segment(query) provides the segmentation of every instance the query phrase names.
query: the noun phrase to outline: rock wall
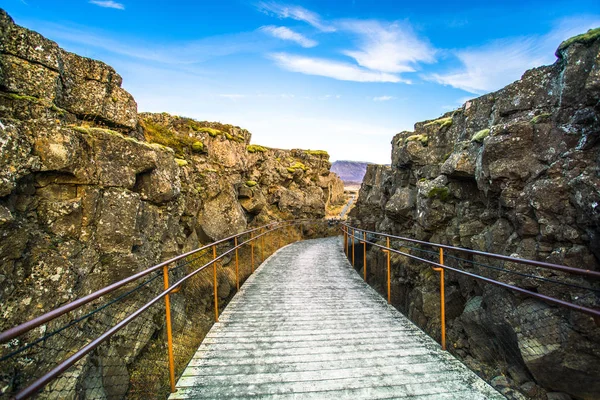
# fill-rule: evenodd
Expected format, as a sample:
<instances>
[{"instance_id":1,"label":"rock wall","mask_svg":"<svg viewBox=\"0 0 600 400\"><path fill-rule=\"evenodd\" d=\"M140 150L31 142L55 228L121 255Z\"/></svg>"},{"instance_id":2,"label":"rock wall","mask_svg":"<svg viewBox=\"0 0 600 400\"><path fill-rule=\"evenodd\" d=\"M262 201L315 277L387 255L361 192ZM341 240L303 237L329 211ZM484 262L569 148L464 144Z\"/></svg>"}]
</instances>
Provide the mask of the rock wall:
<instances>
[{"instance_id":1,"label":"rock wall","mask_svg":"<svg viewBox=\"0 0 600 400\"><path fill-rule=\"evenodd\" d=\"M527 71L521 79L496 92L466 102L462 107L435 120L416 123L414 132L401 132L392 139L392 166L369 166L361 188L357 205L351 214L352 223L368 229L440 243L600 271L600 32L596 30L566 41L558 48L556 64ZM504 290L447 273L448 336L451 350L488 378L504 375L525 394L534 398L546 398L543 390L565 392L577 398L600 398L600 330L591 318L575 312L568 312ZM438 279L426 266L394 256L393 303L431 334L439 338ZM591 307L599 307L598 283L570 277L569 283L595 288L596 292L549 284L524 277L498 274L489 275L532 290ZM369 280L380 288L385 282L385 256L372 249L369 253ZM501 267L567 281L563 274L538 271L507 263ZM497 388L507 380L496 379ZM531 343L537 343L536 349L531 351Z\"/></svg>"},{"instance_id":2,"label":"rock wall","mask_svg":"<svg viewBox=\"0 0 600 400\"><path fill-rule=\"evenodd\" d=\"M121 87L121 77L106 64L64 51L55 43L18 25L0 8L0 238L0 302L2 306L1 331L173 256L213 241L274 220L324 217L326 203L343 201L343 184L330 170L329 155L324 151L279 150L250 144L250 132L237 127L162 114L138 114L135 99ZM12 379L2 370L3 386ZM130 362L141 349L127 355ZM159 326L152 325L147 340ZM220 290L223 299L230 295Z\"/></svg>"}]
</instances>

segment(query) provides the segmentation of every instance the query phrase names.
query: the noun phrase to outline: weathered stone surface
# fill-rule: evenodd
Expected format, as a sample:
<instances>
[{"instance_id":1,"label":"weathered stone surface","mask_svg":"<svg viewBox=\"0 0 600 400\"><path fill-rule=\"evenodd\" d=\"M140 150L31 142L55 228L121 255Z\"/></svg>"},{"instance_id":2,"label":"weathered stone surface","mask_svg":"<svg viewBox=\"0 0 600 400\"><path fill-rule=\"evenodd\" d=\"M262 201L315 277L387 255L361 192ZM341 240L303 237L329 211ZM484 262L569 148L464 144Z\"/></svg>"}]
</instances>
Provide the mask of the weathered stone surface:
<instances>
[{"instance_id":1,"label":"weathered stone surface","mask_svg":"<svg viewBox=\"0 0 600 400\"><path fill-rule=\"evenodd\" d=\"M473 249L556 263L589 270L600 270L600 142L599 83L600 39L583 43L575 42L557 52L556 64L527 71L521 79L496 92L466 102L462 107L435 120L416 123L414 132L402 132L393 137L391 166L368 166L355 209L351 213L351 222L367 229ZM535 380L526 391L543 397L544 390L567 393L576 398L600 397L599 375L600 354L590 349L600 346L600 331L589 316L556 308L449 272L446 279L447 290L453 292L454 317L447 319L448 339L456 344L455 352L489 379L510 375L512 384L503 393L510 398L520 398L516 391L530 379ZM433 336L439 335L439 316L435 312L433 295L438 285L424 265L400 257L392 260L395 267L392 282L393 303ZM596 295L588 291L462 262L459 267L530 290L593 308L600 306ZM598 289L597 282L574 276L568 278L546 270L536 270L514 263L497 263L485 257L474 257L471 261L519 273L534 273L545 279L562 279L571 284ZM385 285L385 257L370 250L370 278L377 287ZM417 256L425 254L412 249Z\"/></svg>"},{"instance_id":2,"label":"weathered stone surface","mask_svg":"<svg viewBox=\"0 0 600 400\"><path fill-rule=\"evenodd\" d=\"M0 9L0 31L2 35L2 44L0 48L0 87L2 91L38 98L49 102L83 118L93 120L97 118L112 126L131 130L137 126L137 106L132 96L121 88L122 79L113 69L102 62L85 58L62 50L53 42L36 33L15 25L11 18L4 11Z\"/></svg>"}]
</instances>

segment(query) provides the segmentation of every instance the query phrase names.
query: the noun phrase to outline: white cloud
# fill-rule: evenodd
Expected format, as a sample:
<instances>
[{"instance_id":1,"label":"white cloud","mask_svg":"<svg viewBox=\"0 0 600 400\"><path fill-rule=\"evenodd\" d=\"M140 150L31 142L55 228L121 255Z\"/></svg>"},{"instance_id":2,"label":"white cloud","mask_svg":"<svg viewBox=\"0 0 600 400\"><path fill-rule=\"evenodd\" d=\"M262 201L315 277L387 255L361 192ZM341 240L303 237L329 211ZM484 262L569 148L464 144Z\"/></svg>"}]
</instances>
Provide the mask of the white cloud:
<instances>
[{"instance_id":1,"label":"white cloud","mask_svg":"<svg viewBox=\"0 0 600 400\"><path fill-rule=\"evenodd\" d=\"M107 8L111 8L120 10L124 10L126 8L123 4L116 2L112 0L90 0L89 3L97 5L101 7Z\"/></svg>"},{"instance_id":2,"label":"white cloud","mask_svg":"<svg viewBox=\"0 0 600 400\"><path fill-rule=\"evenodd\" d=\"M457 70L439 74L433 74L423 77L426 79L467 91L471 93L480 94L497 90L520 78L527 69L553 63L555 59L554 52L562 40L583 32L590 28L600 25L600 20L596 18L571 18L560 21L556 28L547 34L542 36L519 37L497 40L480 47L454 51L455 56L462 62L463 67Z\"/></svg>"},{"instance_id":3,"label":"white cloud","mask_svg":"<svg viewBox=\"0 0 600 400\"><path fill-rule=\"evenodd\" d=\"M319 15L315 13L298 6L288 6L271 2L261 2L258 6L259 10L267 14L274 14L281 18L289 18L300 21L306 22L319 30L325 32L334 32L336 29L332 26L325 24Z\"/></svg>"},{"instance_id":4,"label":"white cloud","mask_svg":"<svg viewBox=\"0 0 600 400\"><path fill-rule=\"evenodd\" d=\"M292 41L296 43L305 48L309 48L317 46L318 44L317 42L308 38L303 35L292 30L286 27L265 26L261 28L261 31L265 32L279 39Z\"/></svg>"},{"instance_id":5,"label":"white cloud","mask_svg":"<svg viewBox=\"0 0 600 400\"><path fill-rule=\"evenodd\" d=\"M413 72L417 63L422 62L430 63L435 61L435 51L427 42L416 35L409 24L396 22L388 24L373 20L366 21L356 20L347 20L340 23L340 29L354 33L359 36L358 50L347 50L342 53L355 59L359 65L372 70L392 73Z\"/></svg>"},{"instance_id":6,"label":"white cloud","mask_svg":"<svg viewBox=\"0 0 600 400\"><path fill-rule=\"evenodd\" d=\"M387 101L395 99L395 97L394 96L390 96L384 95L386 96L373 97L372 100L377 102L380 101Z\"/></svg>"},{"instance_id":7,"label":"white cloud","mask_svg":"<svg viewBox=\"0 0 600 400\"><path fill-rule=\"evenodd\" d=\"M396 83L403 81L398 76L391 74L375 71L371 71L363 69L354 65L325 59L291 55L286 53L275 53L270 56L280 67L295 72L311 75L315 75L327 77L339 80L361 82L389 82Z\"/></svg>"}]
</instances>

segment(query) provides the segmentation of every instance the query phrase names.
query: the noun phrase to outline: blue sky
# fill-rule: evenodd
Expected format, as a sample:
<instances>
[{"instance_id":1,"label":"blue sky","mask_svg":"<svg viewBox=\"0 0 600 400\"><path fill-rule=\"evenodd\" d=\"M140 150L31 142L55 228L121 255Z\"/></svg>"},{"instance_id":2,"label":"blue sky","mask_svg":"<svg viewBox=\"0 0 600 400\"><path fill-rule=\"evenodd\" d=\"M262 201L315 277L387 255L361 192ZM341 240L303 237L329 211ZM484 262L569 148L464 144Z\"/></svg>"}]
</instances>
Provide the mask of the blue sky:
<instances>
[{"instance_id":1,"label":"blue sky","mask_svg":"<svg viewBox=\"0 0 600 400\"><path fill-rule=\"evenodd\" d=\"M392 135L403 130L411 130L415 122L435 118L447 111L457 108L468 99L496 90L519 78L526 69L555 62L554 51L562 40L600 25L600 1L580 1L410 1L343 0L335 1L243 1L61 0L4 0L2 6L19 24L42 33L68 50L111 64L123 77L123 87L134 95L140 111L165 112L199 119L234 124L251 130L254 143L273 147L327 149L333 160L344 159L389 163Z\"/></svg>"}]
</instances>

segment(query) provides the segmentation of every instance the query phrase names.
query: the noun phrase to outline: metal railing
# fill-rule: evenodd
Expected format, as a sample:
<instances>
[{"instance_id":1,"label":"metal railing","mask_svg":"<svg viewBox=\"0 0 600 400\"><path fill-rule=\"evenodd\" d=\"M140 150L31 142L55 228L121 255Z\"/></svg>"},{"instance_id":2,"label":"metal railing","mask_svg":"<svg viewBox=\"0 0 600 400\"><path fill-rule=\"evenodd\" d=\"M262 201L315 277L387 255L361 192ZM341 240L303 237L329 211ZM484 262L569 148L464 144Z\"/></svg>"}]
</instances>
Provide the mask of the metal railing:
<instances>
[{"instance_id":1,"label":"metal railing","mask_svg":"<svg viewBox=\"0 0 600 400\"><path fill-rule=\"evenodd\" d=\"M235 272L236 290L240 289L239 250L245 246L250 247L251 274L255 269L255 243L260 239L260 260L265 261L265 237L274 232L305 224L330 223L326 220L295 220L267 224L226 238L185 253L139 272L78 299L70 302L19 325L15 326L0 333L0 344L6 344L59 317L74 311L87 304L142 278L147 277L156 272L157 276L141 283L136 289L159 277L158 273L162 270L163 285L162 291L107 330L80 348L67 352L71 355L61 361L55 366L13 395L13 399L25 399L37 393L84 357L125 327L154 305L163 299L165 300L165 315L170 391L174 393L176 380L173 344L173 331L171 317L171 295L181 290L183 284L202 271L212 266L212 283L214 294L214 319L216 323L219 318L219 304L217 270L218 262L230 256L235 258ZM169 272L180 267L169 267L205 251L212 251L212 260L195 269L171 285L169 281ZM47 339L46 336L25 345L13 352L3 355L0 360L5 360ZM290 240L291 236L288 231L283 240L279 237L273 241L277 249ZM217 255L217 245L233 242L233 247ZM96 312L94 311L65 325L68 327ZM130 291L116 298L120 300L133 291ZM64 327L53 332L52 335L60 332Z\"/></svg>"},{"instance_id":2,"label":"metal railing","mask_svg":"<svg viewBox=\"0 0 600 400\"><path fill-rule=\"evenodd\" d=\"M391 266L390 255L394 253L432 266L434 271L439 272L440 276L440 297L441 347L446 351L445 284L445 271L450 271L534 298L572 310L581 312L594 318L596 324L600 327L600 310L560 299L487 277L447 265L444 260L445 251L449 251L466 254L472 256L481 256L514 263L527 265L560 272L582 276L594 280L600 280L600 272L544 262L519 258L436 243L429 242L357 228L344 223L341 227L344 237L344 252L355 267L355 247L357 243L363 245L363 272L364 280L367 281L367 244L380 249L387 254L387 286L387 301L391 304ZM438 249L437 253L438 257L437 261L430 260L390 247L390 240L433 247ZM557 284L561 284L600 293L599 289L584 287L563 282L526 274L517 271L503 270L505 272L511 273L532 278L537 278ZM385 239L385 245L375 242L377 238ZM372 236L373 240L367 240L367 236Z\"/></svg>"}]
</instances>

